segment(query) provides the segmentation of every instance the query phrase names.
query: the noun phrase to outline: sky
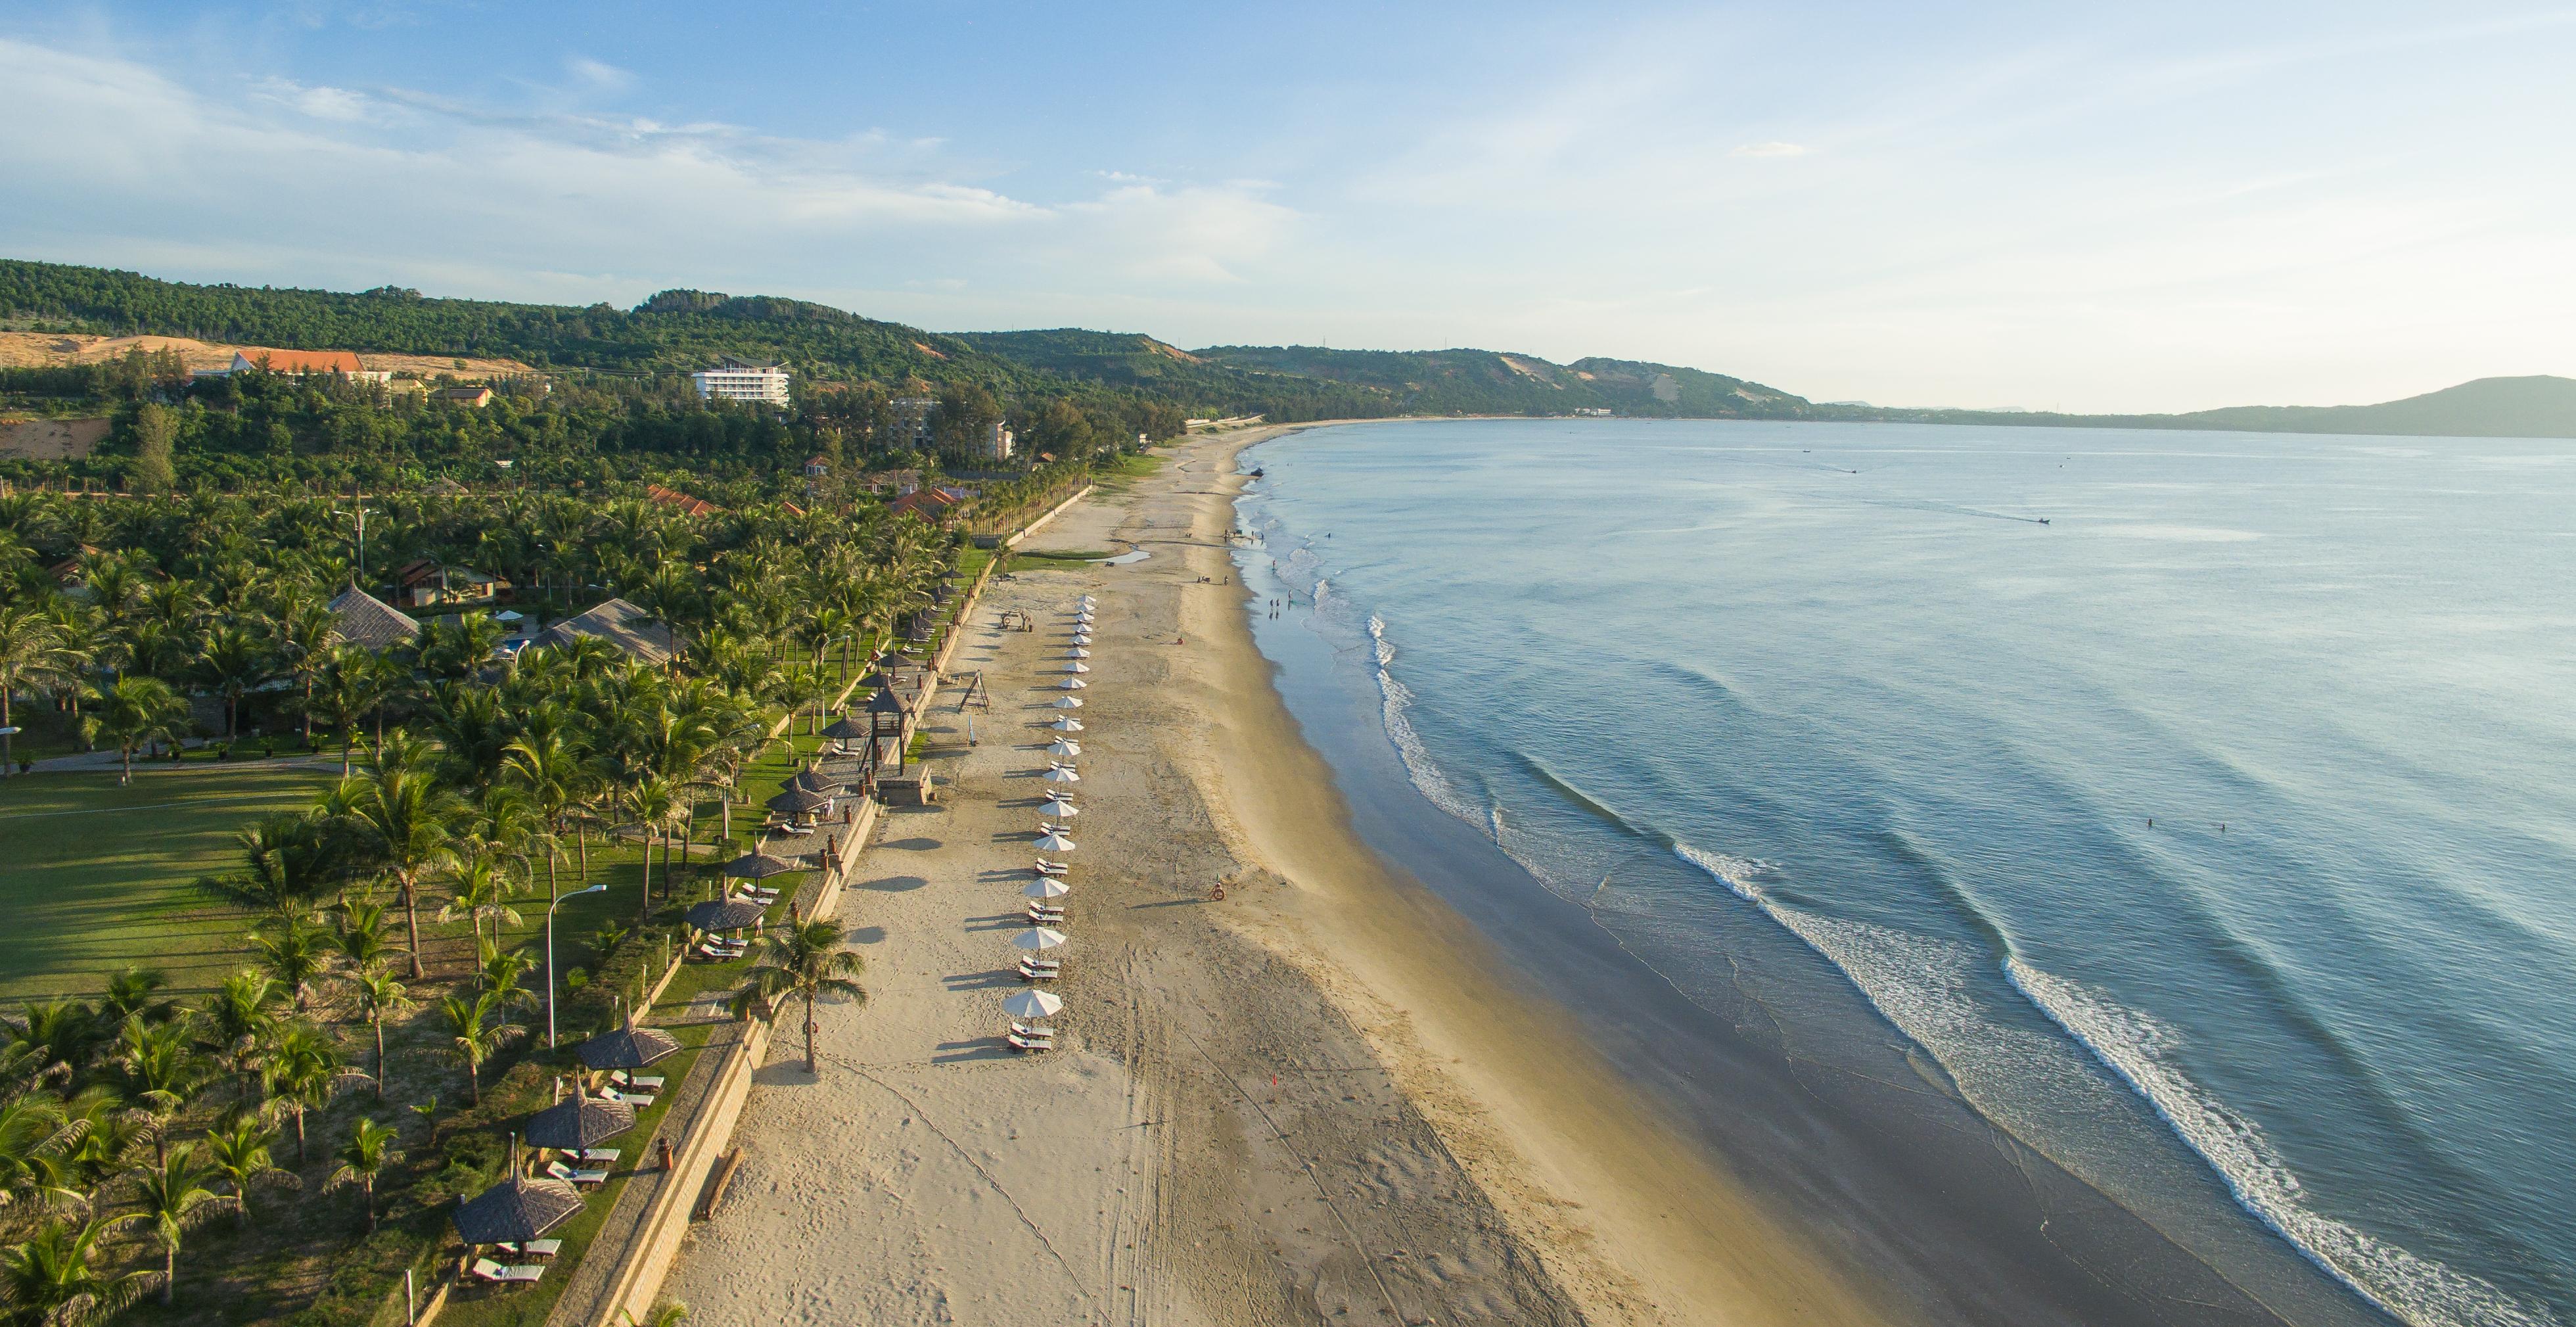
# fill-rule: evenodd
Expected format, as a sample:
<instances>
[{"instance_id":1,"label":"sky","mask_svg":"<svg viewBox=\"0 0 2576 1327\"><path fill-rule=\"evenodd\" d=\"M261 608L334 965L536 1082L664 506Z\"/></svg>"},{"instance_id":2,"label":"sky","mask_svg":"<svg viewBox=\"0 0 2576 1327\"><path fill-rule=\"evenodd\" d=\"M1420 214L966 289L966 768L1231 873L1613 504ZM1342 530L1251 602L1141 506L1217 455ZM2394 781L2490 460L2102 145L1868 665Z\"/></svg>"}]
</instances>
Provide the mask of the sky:
<instances>
[{"instance_id":1,"label":"sky","mask_svg":"<svg viewBox=\"0 0 2576 1327\"><path fill-rule=\"evenodd\" d=\"M800 297L941 331L1077 326L1148 333L1182 346L1289 343L1389 350L1452 347L1658 360L1745 377L1821 401L2111 411L2382 401L2489 375L2576 372L2576 5L1770 3L1749 5L964 3L71 3L0 0L0 256L113 266L176 279L356 289L391 283L441 295L629 306L669 286Z\"/></svg>"}]
</instances>

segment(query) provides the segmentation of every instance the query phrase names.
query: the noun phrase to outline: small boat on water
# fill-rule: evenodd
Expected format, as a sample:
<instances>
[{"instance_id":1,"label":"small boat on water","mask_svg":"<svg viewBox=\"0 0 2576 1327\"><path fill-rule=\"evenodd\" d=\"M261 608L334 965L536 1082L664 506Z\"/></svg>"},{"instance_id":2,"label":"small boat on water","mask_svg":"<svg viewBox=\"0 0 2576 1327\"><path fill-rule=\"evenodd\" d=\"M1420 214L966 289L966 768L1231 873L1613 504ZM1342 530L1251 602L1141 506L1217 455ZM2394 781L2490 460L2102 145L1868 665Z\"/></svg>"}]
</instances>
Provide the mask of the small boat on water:
<instances>
[{"instance_id":1,"label":"small boat on water","mask_svg":"<svg viewBox=\"0 0 2576 1327\"><path fill-rule=\"evenodd\" d=\"M1250 478L1259 479L1264 477L1264 470L1259 467L1248 473Z\"/></svg>"},{"instance_id":2,"label":"small boat on water","mask_svg":"<svg viewBox=\"0 0 2576 1327\"><path fill-rule=\"evenodd\" d=\"M2044 526L2050 525L2050 518L2037 518L2037 523Z\"/></svg>"}]
</instances>

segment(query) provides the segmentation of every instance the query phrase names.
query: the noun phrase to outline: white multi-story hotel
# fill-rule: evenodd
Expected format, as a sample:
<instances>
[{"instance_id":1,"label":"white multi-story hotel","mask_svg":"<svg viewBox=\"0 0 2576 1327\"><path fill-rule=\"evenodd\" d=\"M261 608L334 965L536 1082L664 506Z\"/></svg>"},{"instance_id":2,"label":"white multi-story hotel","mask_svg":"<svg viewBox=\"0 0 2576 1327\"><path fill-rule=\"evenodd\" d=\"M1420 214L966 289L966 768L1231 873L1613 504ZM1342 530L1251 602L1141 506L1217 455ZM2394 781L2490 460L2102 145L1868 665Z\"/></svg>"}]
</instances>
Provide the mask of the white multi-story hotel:
<instances>
[{"instance_id":1,"label":"white multi-story hotel","mask_svg":"<svg viewBox=\"0 0 2576 1327\"><path fill-rule=\"evenodd\" d=\"M727 355L718 368L693 372L691 376L702 400L718 398L739 401L759 401L781 406L789 405L789 373L782 365L744 360Z\"/></svg>"}]
</instances>

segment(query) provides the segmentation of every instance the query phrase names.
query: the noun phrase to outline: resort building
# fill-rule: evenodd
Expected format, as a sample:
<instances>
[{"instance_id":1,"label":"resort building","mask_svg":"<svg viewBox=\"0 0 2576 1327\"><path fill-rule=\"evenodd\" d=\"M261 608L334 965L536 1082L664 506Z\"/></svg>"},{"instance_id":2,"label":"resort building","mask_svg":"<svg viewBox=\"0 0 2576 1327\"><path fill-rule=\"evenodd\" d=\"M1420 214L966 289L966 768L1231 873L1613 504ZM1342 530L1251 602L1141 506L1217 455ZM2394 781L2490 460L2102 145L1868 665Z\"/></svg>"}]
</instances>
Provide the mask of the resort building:
<instances>
[{"instance_id":1,"label":"resort building","mask_svg":"<svg viewBox=\"0 0 2576 1327\"><path fill-rule=\"evenodd\" d=\"M430 399L442 403L459 405L478 409L487 407L495 395L488 385L477 384L466 386L454 386L440 389L430 394Z\"/></svg>"},{"instance_id":2,"label":"resort building","mask_svg":"<svg viewBox=\"0 0 2576 1327\"><path fill-rule=\"evenodd\" d=\"M896 397L887 402L893 425L891 436L883 441L888 448L908 448L919 451L927 451L933 443L933 419L939 402L933 397Z\"/></svg>"},{"instance_id":3,"label":"resort building","mask_svg":"<svg viewBox=\"0 0 2576 1327\"><path fill-rule=\"evenodd\" d=\"M781 406L789 405L789 371L777 364L725 356L716 369L698 371L690 374L702 400L756 401Z\"/></svg>"},{"instance_id":4,"label":"resort building","mask_svg":"<svg viewBox=\"0 0 2576 1327\"><path fill-rule=\"evenodd\" d=\"M511 583L503 578L460 567L448 567L429 559L418 559L396 570L393 576L398 598L413 608L476 604L494 601L511 589Z\"/></svg>"},{"instance_id":5,"label":"resort building","mask_svg":"<svg viewBox=\"0 0 2576 1327\"><path fill-rule=\"evenodd\" d=\"M715 505L705 500L656 484L647 485L645 495L648 500L659 505L672 508L689 517L702 517L720 510Z\"/></svg>"},{"instance_id":6,"label":"resort building","mask_svg":"<svg viewBox=\"0 0 2576 1327\"><path fill-rule=\"evenodd\" d=\"M976 441L975 454L980 459L991 461L1006 461L1013 455L1014 433L998 421L986 426Z\"/></svg>"},{"instance_id":7,"label":"resort building","mask_svg":"<svg viewBox=\"0 0 2576 1327\"><path fill-rule=\"evenodd\" d=\"M339 641L365 649L382 651L408 642L417 636L421 628L418 621L353 586L331 600L326 607L334 619L334 635Z\"/></svg>"},{"instance_id":8,"label":"resort building","mask_svg":"<svg viewBox=\"0 0 2576 1327\"><path fill-rule=\"evenodd\" d=\"M254 348L236 351L231 365L223 372L233 374L256 370L296 377L340 375L357 382L388 383L392 376L390 371L366 371L356 354L345 351L307 351Z\"/></svg>"},{"instance_id":9,"label":"resort building","mask_svg":"<svg viewBox=\"0 0 2576 1327\"><path fill-rule=\"evenodd\" d=\"M670 662L678 653L673 633L649 613L625 600L613 598L579 615L554 624L535 639L537 646L563 646L584 635L609 642L641 662L658 666Z\"/></svg>"}]
</instances>

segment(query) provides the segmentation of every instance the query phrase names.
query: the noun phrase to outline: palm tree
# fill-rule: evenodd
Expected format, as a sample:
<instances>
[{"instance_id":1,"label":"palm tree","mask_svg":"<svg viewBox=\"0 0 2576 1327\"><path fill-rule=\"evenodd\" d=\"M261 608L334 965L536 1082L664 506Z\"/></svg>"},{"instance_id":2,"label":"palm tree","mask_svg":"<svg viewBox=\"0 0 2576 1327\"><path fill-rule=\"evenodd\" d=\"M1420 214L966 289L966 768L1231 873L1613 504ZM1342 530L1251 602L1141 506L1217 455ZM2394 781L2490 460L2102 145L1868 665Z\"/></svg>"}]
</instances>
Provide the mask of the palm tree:
<instances>
[{"instance_id":1,"label":"palm tree","mask_svg":"<svg viewBox=\"0 0 2576 1327\"><path fill-rule=\"evenodd\" d=\"M272 919L251 934L256 962L274 976L290 997L294 1011L303 1012L314 983L326 969L328 932L307 917L289 915Z\"/></svg>"},{"instance_id":2,"label":"palm tree","mask_svg":"<svg viewBox=\"0 0 2576 1327\"><path fill-rule=\"evenodd\" d=\"M580 803L597 774L583 754L576 729L567 710L549 701L528 713L518 736L503 749L503 771L526 791L553 836L560 837L572 812ZM549 899L557 894L554 851L548 848Z\"/></svg>"},{"instance_id":3,"label":"palm tree","mask_svg":"<svg viewBox=\"0 0 2576 1327\"><path fill-rule=\"evenodd\" d=\"M223 901L280 917L301 917L311 910L315 898L341 875L346 864L347 835L338 833L325 817L310 813L278 812L237 831L235 838L246 870L236 875L199 877L195 888Z\"/></svg>"},{"instance_id":4,"label":"palm tree","mask_svg":"<svg viewBox=\"0 0 2576 1327\"><path fill-rule=\"evenodd\" d=\"M185 731L187 705L167 682L151 676L129 675L113 683L102 696L99 708L80 722L84 739L94 744L101 735L115 741L121 754L120 785L129 784L135 752L153 744L178 741Z\"/></svg>"},{"instance_id":5,"label":"palm tree","mask_svg":"<svg viewBox=\"0 0 2576 1327\"><path fill-rule=\"evenodd\" d=\"M66 687L78 681L75 656L59 623L34 605L21 603L0 608L0 776L16 772L10 732L14 722L10 708L12 697L22 689L37 693Z\"/></svg>"},{"instance_id":6,"label":"palm tree","mask_svg":"<svg viewBox=\"0 0 2576 1327\"><path fill-rule=\"evenodd\" d=\"M21 1196L46 1192L55 1161L75 1146L86 1132L86 1123L66 1118L59 1100L48 1093L29 1091L0 1102L0 1206L14 1204Z\"/></svg>"},{"instance_id":7,"label":"palm tree","mask_svg":"<svg viewBox=\"0 0 2576 1327\"><path fill-rule=\"evenodd\" d=\"M667 828L683 810L680 795L671 780L661 775L647 773L627 786L622 801L645 831L646 841L642 864L642 890L639 900L639 917L649 916L652 899L652 853Z\"/></svg>"},{"instance_id":8,"label":"palm tree","mask_svg":"<svg viewBox=\"0 0 2576 1327\"><path fill-rule=\"evenodd\" d=\"M238 709L241 698L268 678L268 653L260 640L244 627L228 623L210 631L201 647L196 666L200 679L226 700L226 736L230 738L238 735Z\"/></svg>"},{"instance_id":9,"label":"palm tree","mask_svg":"<svg viewBox=\"0 0 2576 1327\"><path fill-rule=\"evenodd\" d=\"M122 1025L114 1060L135 1103L151 1117L156 1160L166 1158L166 1136L171 1122L204 1087L210 1075L207 1066L190 1043L185 1027L175 1022L154 1024L135 1014Z\"/></svg>"},{"instance_id":10,"label":"palm tree","mask_svg":"<svg viewBox=\"0 0 2576 1327\"><path fill-rule=\"evenodd\" d=\"M390 924L384 905L364 897L344 900L332 941L344 959L361 972L372 971L387 958L402 951L390 944L387 934Z\"/></svg>"},{"instance_id":11,"label":"palm tree","mask_svg":"<svg viewBox=\"0 0 2576 1327\"><path fill-rule=\"evenodd\" d=\"M452 834L467 810L460 797L436 784L428 771L384 762L380 743L379 758L368 776L345 788L341 800L354 824L361 829L384 872L394 880L404 906L412 980L424 977L417 920L418 891L425 878L453 863Z\"/></svg>"},{"instance_id":12,"label":"palm tree","mask_svg":"<svg viewBox=\"0 0 2576 1327\"><path fill-rule=\"evenodd\" d=\"M378 676L374 655L357 646L341 645L331 650L312 671L306 682L306 735L309 743L311 715L318 710L342 736L341 777L348 778L359 724L374 702Z\"/></svg>"},{"instance_id":13,"label":"palm tree","mask_svg":"<svg viewBox=\"0 0 2576 1327\"><path fill-rule=\"evenodd\" d=\"M837 922L810 920L789 925L782 933L764 939L760 962L747 974L746 984L734 997L733 1006L737 1016L745 1016L763 1006L774 1007L784 999L801 998L804 1004L804 1037L807 1072L818 1073L815 1039L818 1029L814 1011L818 998L831 994L864 1003L867 994L855 979L864 969L858 954L841 947L844 932Z\"/></svg>"},{"instance_id":14,"label":"palm tree","mask_svg":"<svg viewBox=\"0 0 2576 1327\"><path fill-rule=\"evenodd\" d=\"M284 607L275 620L275 652L288 672L300 685L302 734L306 745L310 747L316 683L329 662L336 636L336 621L326 605L308 598L297 598Z\"/></svg>"},{"instance_id":15,"label":"palm tree","mask_svg":"<svg viewBox=\"0 0 2576 1327\"><path fill-rule=\"evenodd\" d=\"M107 992L100 1004L99 1015L103 1022L118 1025L137 1016L148 1023L158 1024L173 1021L181 1011L176 1001L159 995L170 984L167 975L158 969L134 964L109 979Z\"/></svg>"},{"instance_id":16,"label":"palm tree","mask_svg":"<svg viewBox=\"0 0 2576 1327\"><path fill-rule=\"evenodd\" d=\"M293 1023L280 1025L261 1063L261 1074L270 1109L287 1113L294 1121L298 1166L306 1164L306 1112L322 1108L350 1073L336 1041L312 1027Z\"/></svg>"},{"instance_id":17,"label":"palm tree","mask_svg":"<svg viewBox=\"0 0 2576 1327\"><path fill-rule=\"evenodd\" d=\"M262 1048L275 1018L269 1008L279 996L275 981L254 969L243 968L225 978L200 1011L200 1045L212 1052L235 1078L237 1097L248 1100L250 1071L259 1063Z\"/></svg>"},{"instance_id":18,"label":"palm tree","mask_svg":"<svg viewBox=\"0 0 2576 1327\"><path fill-rule=\"evenodd\" d=\"M161 1303L166 1307L174 1303L177 1259L185 1232L216 1213L238 1205L240 1199L217 1194L209 1184L220 1172L216 1166L198 1160L195 1143L174 1147L153 1166L136 1168L129 1173L139 1211L133 1214L151 1228L165 1255Z\"/></svg>"},{"instance_id":19,"label":"palm tree","mask_svg":"<svg viewBox=\"0 0 2576 1327\"><path fill-rule=\"evenodd\" d=\"M9 1043L25 1050L25 1067L42 1079L69 1080L86 1066L103 1033L94 1006L72 999L31 1001L19 1016L4 1023Z\"/></svg>"},{"instance_id":20,"label":"palm tree","mask_svg":"<svg viewBox=\"0 0 2576 1327\"><path fill-rule=\"evenodd\" d=\"M232 1184L236 1218L246 1227L249 1210L249 1195L252 1185L263 1184L289 1188L300 1187L299 1178L275 1165L272 1149L276 1132L254 1118L245 1117L234 1121L229 1128L211 1133L206 1140L208 1158L213 1168Z\"/></svg>"},{"instance_id":21,"label":"palm tree","mask_svg":"<svg viewBox=\"0 0 2576 1327\"><path fill-rule=\"evenodd\" d=\"M450 1043L439 1051L442 1056L467 1067L473 1106L480 1107L480 1070L485 1063L509 1043L526 1034L526 1027L499 1019L494 993L485 991L470 1002L455 995L444 996L438 1010Z\"/></svg>"},{"instance_id":22,"label":"palm tree","mask_svg":"<svg viewBox=\"0 0 2576 1327\"><path fill-rule=\"evenodd\" d=\"M395 1129L361 1115L354 1123L351 1138L334 1155L340 1164L330 1177L331 1185L355 1185L361 1189L370 1233L376 1229L377 1215L373 1200L375 1183L379 1175L398 1156L391 1146L397 1135Z\"/></svg>"},{"instance_id":23,"label":"palm tree","mask_svg":"<svg viewBox=\"0 0 2576 1327\"><path fill-rule=\"evenodd\" d=\"M98 1243L111 1232L135 1219L130 1215L81 1221L50 1220L23 1242L0 1249L0 1299L5 1299L20 1321L54 1327L84 1327L105 1321L132 1304L146 1288L150 1274L141 1270L118 1276L107 1271Z\"/></svg>"},{"instance_id":24,"label":"palm tree","mask_svg":"<svg viewBox=\"0 0 2576 1327\"><path fill-rule=\"evenodd\" d=\"M387 1017L414 1006L406 987L389 974L362 967L347 978L353 999L361 1017L369 1024L374 1037L376 1053L375 1094L379 1100L383 1100L388 1069L384 1028Z\"/></svg>"},{"instance_id":25,"label":"palm tree","mask_svg":"<svg viewBox=\"0 0 2576 1327\"><path fill-rule=\"evenodd\" d=\"M495 944L502 924L518 925L524 918L509 905L511 881L505 869L487 852L477 852L457 878L452 898L439 912L440 920L449 922L463 916L472 923L477 954L484 952L483 924L488 920L494 923Z\"/></svg>"}]
</instances>

